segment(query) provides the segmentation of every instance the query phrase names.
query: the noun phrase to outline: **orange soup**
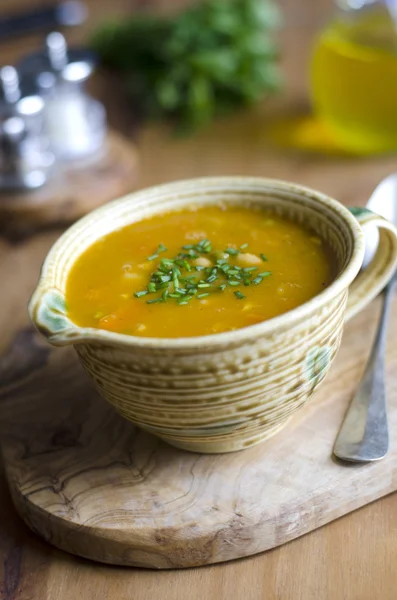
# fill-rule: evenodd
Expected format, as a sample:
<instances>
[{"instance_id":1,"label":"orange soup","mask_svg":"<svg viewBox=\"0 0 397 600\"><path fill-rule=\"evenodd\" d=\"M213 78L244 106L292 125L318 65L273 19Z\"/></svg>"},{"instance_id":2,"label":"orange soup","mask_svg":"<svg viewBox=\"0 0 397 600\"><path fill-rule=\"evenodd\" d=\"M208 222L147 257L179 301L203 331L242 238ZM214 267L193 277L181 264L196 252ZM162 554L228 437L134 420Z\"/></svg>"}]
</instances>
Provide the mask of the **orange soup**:
<instances>
[{"instance_id":1,"label":"orange soup","mask_svg":"<svg viewBox=\"0 0 397 600\"><path fill-rule=\"evenodd\" d=\"M205 335L233 330L261 322L297 307L322 291L332 280L334 271L330 253L318 236L302 226L259 208L217 205L202 207L192 207L151 217L113 232L99 240L86 250L75 263L69 275L66 296L70 318L78 325L138 336L170 338Z\"/></svg>"}]
</instances>

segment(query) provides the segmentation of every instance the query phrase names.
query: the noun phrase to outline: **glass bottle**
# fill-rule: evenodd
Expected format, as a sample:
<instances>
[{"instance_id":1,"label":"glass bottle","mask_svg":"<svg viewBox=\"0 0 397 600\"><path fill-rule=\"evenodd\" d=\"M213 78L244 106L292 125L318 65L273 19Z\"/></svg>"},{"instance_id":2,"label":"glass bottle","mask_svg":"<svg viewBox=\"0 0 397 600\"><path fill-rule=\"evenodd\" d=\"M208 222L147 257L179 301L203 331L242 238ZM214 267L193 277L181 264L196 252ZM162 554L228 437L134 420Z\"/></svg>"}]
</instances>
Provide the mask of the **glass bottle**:
<instances>
[{"instance_id":1,"label":"glass bottle","mask_svg":"<svg viewBox=\"0 0 397 600\"><path fill-rule=\"evenodd\" d=\"M344 149L355 154L373 154L397 151L397 0L338 0L338 12L333 20L320 34L316 39L311 68L311 83L314 111L325 124L339 146Z\"/></svg>"}]
</instances>

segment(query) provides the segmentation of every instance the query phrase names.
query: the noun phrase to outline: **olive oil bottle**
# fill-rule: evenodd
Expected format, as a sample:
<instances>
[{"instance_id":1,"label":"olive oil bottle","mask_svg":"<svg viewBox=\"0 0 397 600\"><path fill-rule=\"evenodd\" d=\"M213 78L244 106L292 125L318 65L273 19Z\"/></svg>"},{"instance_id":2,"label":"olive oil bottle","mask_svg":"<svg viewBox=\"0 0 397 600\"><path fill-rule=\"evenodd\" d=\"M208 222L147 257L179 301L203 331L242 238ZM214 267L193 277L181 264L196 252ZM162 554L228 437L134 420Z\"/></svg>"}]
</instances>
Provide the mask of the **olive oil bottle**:
<instances>
[{"instance_id":1,"label":"olive oil bottle","mask_svg":"<svg viewBox=\"0 0 397 600\"><path fill-rule=\"evenodd\" d=\"M326 29L321 32L315 44L311 68L311 80L313 103L315 112L323 121L339 145L348 151L357 154L373 154L397 151L397 21L392 17L391 1L344 0L344 7Z\"/></svg>"}]
</instances>

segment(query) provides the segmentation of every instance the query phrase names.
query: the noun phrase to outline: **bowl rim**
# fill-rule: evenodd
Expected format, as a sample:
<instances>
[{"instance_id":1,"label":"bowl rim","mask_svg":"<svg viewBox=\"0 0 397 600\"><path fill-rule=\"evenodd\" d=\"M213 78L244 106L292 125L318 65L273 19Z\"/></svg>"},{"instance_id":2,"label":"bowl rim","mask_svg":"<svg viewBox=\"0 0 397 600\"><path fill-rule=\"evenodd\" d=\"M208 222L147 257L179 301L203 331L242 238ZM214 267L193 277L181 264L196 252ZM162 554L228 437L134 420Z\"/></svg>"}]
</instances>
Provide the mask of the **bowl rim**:
<instances>
[{"instance_id":1,"label":"bowl rim","mask_svg":"<svg viewBox=\"0 0 397 600\"><path fill-rule=\"evenodd\" d=\"M364 235L358 222L348 208L330 196L306 186L279 179L259 177L238 176L189 178L142 189L111 201L92 211L67 228L50 249L42 265L38 282L29 302L28 310L30 318L35 325L53 345L62 345L93 342L102 342L110 346L177 350L206 348L232 347L262 336L269 336L278 330L283 330L309 317L314 312L347 290L362 266L365 250ZM342 218L351 233L353 241L352 253L348 263L328 286L317 295L293 309L262 322L226 332L197 336L170 338L137 336L113 332L97 328L79 326L71 321L73 327L53 334L41 328L36 315L42 295L55 287L48 284L48 273L50 266L56 263L59 252L68 242L70 235L94 219L102 219L115 208L133 201L148 199L149 194L164 194L187 191L191 185L199 191L210 185L219 186L219 192L224 185L229 187L235 185L242 191L245 185L247 190L252 191L252 186L260 186L262 191L276 189L287 192L293 192L311 199L330 208ZM187 198L186 205L192 200Z\"/></svg>"}]
</instances>

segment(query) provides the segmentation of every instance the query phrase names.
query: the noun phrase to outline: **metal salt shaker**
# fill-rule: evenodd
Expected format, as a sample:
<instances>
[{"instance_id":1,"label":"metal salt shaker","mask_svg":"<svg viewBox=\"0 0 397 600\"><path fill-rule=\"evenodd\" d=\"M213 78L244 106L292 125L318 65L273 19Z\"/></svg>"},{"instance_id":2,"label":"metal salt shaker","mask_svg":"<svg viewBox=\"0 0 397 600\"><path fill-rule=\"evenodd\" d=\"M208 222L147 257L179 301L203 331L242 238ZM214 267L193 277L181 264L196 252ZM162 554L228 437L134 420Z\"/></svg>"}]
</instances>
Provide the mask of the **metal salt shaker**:
<instances>
[{"instance_id":1,"label":"metal salt shaker","mask_svg":"<svg viewBox=\"0 0 397 600\"><path fill-rule=\"evenodd\" d=\"M52 72L41 73L38 78L38 83L45 98L45 129L56 157L62 160L71 161L94 156L103 150L106 133L106 117L105 110L102 104L88 95L84 89L84 85L92 73L93 65L89 62L83 60L68 62L68 51L65 39L61 34L54 32L47 37L46 44L48 57Z\"/></svg>"},{"instance_id":2,"label":"metal salt shaker","mask_svg":"<svg viewBox=\"0 0 397 600\"><path fill-rule=\"evenodd\" d=\"M12 66L5 66L0 71L0 84L3 98L0 121L0 190L26 190L38 188L46 183L49 169L53 163L53 155L48 151L43 134L43 117L44 103L41 97L35 95L21 98L18 74Z\"/></svg>"}]
</instances>

